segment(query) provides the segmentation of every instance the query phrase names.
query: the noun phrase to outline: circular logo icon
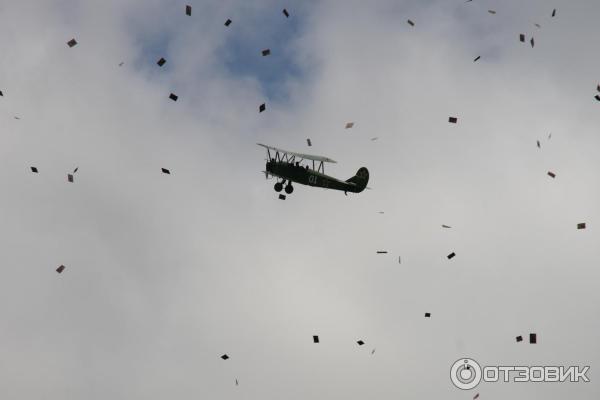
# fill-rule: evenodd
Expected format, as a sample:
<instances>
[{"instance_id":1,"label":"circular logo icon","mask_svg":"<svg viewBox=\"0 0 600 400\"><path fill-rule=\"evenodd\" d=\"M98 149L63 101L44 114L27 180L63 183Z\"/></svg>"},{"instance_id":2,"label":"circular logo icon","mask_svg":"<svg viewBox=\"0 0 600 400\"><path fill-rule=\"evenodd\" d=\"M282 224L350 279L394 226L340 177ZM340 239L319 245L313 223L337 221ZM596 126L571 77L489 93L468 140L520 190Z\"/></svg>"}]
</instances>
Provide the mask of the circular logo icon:
<instances>
[{"instance_id":1,"label":"circular logo icon","mask_svg":"<svg viewBox=\"0 0 600 400\"><path fill-rule=\"evenodd\" d=\"M456 361L451 367L450 376L452 383L458 388L464 390L472 389L480 383L482 376L482 371L480 365L475 360L468 358L463 358Z\"/></svg>"}]
</instances>

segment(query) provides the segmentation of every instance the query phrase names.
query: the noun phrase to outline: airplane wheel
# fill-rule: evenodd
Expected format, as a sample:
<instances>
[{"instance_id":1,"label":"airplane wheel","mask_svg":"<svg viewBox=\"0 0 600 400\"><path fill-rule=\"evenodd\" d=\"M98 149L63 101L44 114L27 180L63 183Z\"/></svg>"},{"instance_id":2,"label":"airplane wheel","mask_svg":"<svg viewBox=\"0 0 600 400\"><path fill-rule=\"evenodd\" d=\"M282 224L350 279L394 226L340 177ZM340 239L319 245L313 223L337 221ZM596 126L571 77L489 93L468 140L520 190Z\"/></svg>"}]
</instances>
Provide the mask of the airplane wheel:
<instances>
[{"instance_id":1,"label":"airplane wheel","mask_svg":"<svg viewBox=\"0 0 600 400\"><path fill-rule=\"evenodd\" d=\"M274 186L274 190L277 192L281 192L281 191L283 188L283 184L281 182L277 182Z\"/></svg>"},{"instance_id":2,"label":"airplane wheel","mask_svg":"<svg viewBox=\"0 0 600 400\"><path fill-rule=\"evenodd\" d=\"M292 193L294 189L292 185L290 184L288 184L287 186L286 184L285 191L287 194L291 194Z\"/></svg>"}]
</instances>

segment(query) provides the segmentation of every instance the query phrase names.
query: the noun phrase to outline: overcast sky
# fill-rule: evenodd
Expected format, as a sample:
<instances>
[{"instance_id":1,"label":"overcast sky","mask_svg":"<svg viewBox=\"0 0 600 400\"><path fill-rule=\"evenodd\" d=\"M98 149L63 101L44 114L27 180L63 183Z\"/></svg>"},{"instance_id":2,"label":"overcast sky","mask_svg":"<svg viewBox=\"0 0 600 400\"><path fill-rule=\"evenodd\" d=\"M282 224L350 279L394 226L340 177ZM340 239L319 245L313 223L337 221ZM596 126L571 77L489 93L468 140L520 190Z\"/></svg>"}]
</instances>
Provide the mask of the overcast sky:
<instances>
[{"instance_id":1,"label":"overcast sky","mask_svg":"<svg viewBox=\"0 0 600 400\"><path fill-rule=\"evenodd\" d=\"M4 0L0 2L0 122L2 278L0 282L0 397L4 399L375 399L421 398L470 399L479 391L481 399L596 399L600 397L600 271L600 178L600 103L594 99L600 79L600 4L591 0L510 0L316 1ZM350 194L295 185L295 192L282 202L264 175L265 153L255 142L334 158L326 172L345 181L363 166L369 168L371 190ZM454 360L470 356L484 365L590 365L590 383L568 384L483 383L469 393L452 387L448 373ZM538 344L515 343L516 335L538 334ZM185 16L185 4L193 5L192 16ZM74 37L79 44L71 48L65 43ZM78 166L73 184L66 178Z\"/></svg>"}]
</instances>

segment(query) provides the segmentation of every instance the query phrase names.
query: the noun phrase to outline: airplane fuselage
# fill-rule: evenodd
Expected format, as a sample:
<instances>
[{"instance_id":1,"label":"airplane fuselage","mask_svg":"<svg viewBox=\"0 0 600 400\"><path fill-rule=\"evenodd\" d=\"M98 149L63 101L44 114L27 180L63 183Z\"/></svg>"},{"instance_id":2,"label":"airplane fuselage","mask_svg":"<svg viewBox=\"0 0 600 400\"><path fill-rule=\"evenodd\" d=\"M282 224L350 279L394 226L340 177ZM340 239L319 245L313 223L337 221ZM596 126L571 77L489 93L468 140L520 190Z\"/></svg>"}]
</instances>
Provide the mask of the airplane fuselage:
<instances>
[{"instance_id":1,"label":"airplane fuselage","mask_svg":"<svg viewBox=\"0 0 600 400\"><path fill-rule=\"evenodd\" d=\"M271 174L280 178L301 184L310 186L321 187L327 189L341 190L341 191L358 193L364 190L364 186L351 182L342 181L315 170L308 167L289 162L281 161L271 160L266 163L266 171ZM368 180L368 171L366 173Z\"/></svg>"}]
</instances>

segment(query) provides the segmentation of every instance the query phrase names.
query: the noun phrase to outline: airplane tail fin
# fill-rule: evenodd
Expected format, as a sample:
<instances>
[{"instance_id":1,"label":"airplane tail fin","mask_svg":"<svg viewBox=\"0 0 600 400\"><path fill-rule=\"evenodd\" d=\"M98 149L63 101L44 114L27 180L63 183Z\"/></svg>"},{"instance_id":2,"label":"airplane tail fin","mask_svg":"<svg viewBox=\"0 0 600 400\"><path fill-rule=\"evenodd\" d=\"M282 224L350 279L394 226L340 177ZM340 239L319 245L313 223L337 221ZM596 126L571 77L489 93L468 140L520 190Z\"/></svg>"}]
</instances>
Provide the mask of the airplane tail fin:
<instances>
[{"instance_id":1,"label":"airplane tail fin","mask_svg":"<svg viewBox=\"0 0 600 400\"><path fill-rule=\"evenodd\" d=\"M366 187L368 183L369 179L369 173L367 168L363 167L362 167L357 171L356 175L346 181L346 182L353 183L356 185L356 193L362 192Z\"/></svg>"}]
</instances>

